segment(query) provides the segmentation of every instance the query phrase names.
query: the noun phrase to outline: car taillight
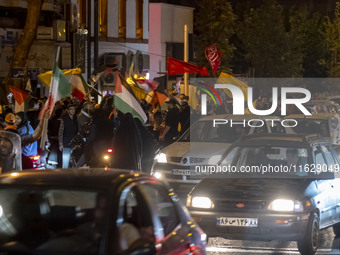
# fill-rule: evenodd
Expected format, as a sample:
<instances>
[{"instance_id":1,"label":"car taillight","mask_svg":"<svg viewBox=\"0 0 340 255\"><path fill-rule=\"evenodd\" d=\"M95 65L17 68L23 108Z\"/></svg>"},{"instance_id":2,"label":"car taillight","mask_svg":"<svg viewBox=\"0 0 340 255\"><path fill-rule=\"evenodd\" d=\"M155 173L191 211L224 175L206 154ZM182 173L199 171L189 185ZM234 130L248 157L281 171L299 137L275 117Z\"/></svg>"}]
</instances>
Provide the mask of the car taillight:
<instances>
[{"instance_id":1,"label":"car taillight","mask_svg":"<svg viewBox=\"0 0 340 255\"><path fill-rule=\"evenodd\" d=\"M108 154L109 153L112 153L114 151L112 150L114 149L111 148L107 149Z\"/></svg>"},{"instance_id":2,"label":"car taillight","mask_svg":"<svg viewBox=\"0 0 340 255\"><path fill-rule=\"evenodd\" d=\"M40 157L38 154L37 156L33 156L29 158L34 161L38 161L40 158Z\"/></svg>"}]
</instances>

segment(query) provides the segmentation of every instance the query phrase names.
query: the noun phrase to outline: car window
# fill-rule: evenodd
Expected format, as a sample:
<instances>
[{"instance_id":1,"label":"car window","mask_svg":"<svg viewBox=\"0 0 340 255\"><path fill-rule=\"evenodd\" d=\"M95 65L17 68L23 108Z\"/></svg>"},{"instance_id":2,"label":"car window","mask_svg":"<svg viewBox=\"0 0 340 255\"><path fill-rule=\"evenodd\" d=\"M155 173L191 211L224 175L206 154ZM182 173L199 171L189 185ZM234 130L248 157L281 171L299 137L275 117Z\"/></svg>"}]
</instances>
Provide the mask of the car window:
<instances>
[{"instance_id":1,"label":"car window","mask_svg":"<svg viewBox=\"0 0 340 255\"><path fill-rule=\"evenodd\" d=\"M299 124L294 127L294 122L290 123L291 122L287 122L292 126L293 131L297 133L314 134L318 134L323 137L328 137L330 136L329 129L329 124L327 119L297 119L298 123Z\"/></svg>"},{"instance_id":2,"label":"car window","mask_svg":"<svg viewBox=\"0 0 340 255\"><path fill-rule=\"evenodd\" d=\"M162 187L158 185L142 184L140 187L150 198L155 206L162 225L164 230L164 236L166 236L172 232L180 223L176 205L174 203L169 195L167 190Z\"/></svg>"},{"instance_id":3,"label":"car window","mask_svg":"<svg viewBox=\"0 0 340 255\"><path fill-rule=\"evenodd\" d=\"M11 241L27 246L27 252L38 247L45 254L52 254L57 251L61 253L69 253L67 249L68 245L77 246L81 247L78 254L88 254L85 247L91 247L97 254L103 231L107 222L107 212L108 205L106 191L99 191L68 189L51 189L48 187L41 187L33 186L25 188L1 188L0 193L0 246L4 245L6 242ZM77 240L81 241L85 239L88 240L86 245L80 245ZM67 239L71 232L77 239ZM59 243L61 247L56 247L55 243Z\"/></svg>"},{"instance_id":4,"label":"car window","mask_svg":"<svg viewBox=\"0 0 340 255\"><path fill-rule=\"evenodd\" d=\"M321 145L318 145L313 147L313 151L315 156L315 165L317 166L321 166L326 164L325 158L324 158L321 147L319 146Z\"/></svg>"},{"instance_id":5,"label":"car window","mask_svg":"<svg viewBox=\"0 0 340 255\"><path fill-rule=\"evenodd\" d=\"M263 126L255 127L253 133L255 134L268 133L268 131L266 121ZM254 125L259 125L255 123L257 122L251 124Z\"/></svg>"},{"instance_id":6,"label":"car window","mask_svg":"<svg viewBox=\"0 0 340 255\"><path fill-rule=\"evenodd\" d=\"M271 133L286 133L286 131L285 127L283 127L279 121L271 121L270 123L269 121L270 129L271 129Z\"/></svg>"},{"instance_id":7,"label":"car window","mask_svg":"<svg viewBox=\"0 0 340 255\"><path fill-rule=\"evenodd\" d=\"M336 166L337 163L335 158L334 157L331 149L329 145L321 145L322 150L323 152L328 165L328 168L329 170L334 172L338 170L335 169L339 166Z\"/></svg>"},{"instance_id":8,"label":"car window","mask_svg":"<svg viewBox=\"0 0 340 255\"><path fill-rule=\"evenodd\" d=\"M245 135L249 134L250 127L248 126L244 127L240 124L236 124L232 125L230 123L217 125L215 127L212 125L213 121L199 121L190 127L190 129L177 141L182 142L203 142L226 143L230 143L234 142L241 137ZM266 129L263 131L268 132Z\"/></svg>"},{"instance_id":9,"label":"car window","mask_svg":"<svg viewBox=\"0 0 340 255\"><path fill-rule=\"evenodd\" d=\"M154 229L151 214L146 202L143 197L135 186L131 189L127 190L126 196L123 205L123 222L119 225L118 229L120 238L119 239L120 246L121 250L125 250L129 248L134 242L142 238L154 242Z\"/></svg>"}]
</instances>

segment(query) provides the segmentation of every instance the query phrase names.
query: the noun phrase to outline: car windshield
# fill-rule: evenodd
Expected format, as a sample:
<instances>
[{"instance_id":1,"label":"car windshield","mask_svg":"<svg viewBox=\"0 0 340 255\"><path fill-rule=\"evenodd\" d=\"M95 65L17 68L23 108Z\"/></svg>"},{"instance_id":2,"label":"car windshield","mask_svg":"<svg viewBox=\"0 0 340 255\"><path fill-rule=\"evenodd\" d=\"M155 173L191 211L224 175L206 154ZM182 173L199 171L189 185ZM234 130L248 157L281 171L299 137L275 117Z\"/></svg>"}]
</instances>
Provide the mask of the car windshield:
<instances>
[{"instance_id":1,"label":"car windshield","mask_svg":"<svg viewBox=\"0 0 340 255\"><path fill-rule=\"evenodd\" d=\"M297 133L312 134L317 134L323 137L330 137L329 125L327 119L297 119L298 124L294 127L292 127L293 131ZM293 122L291 126L293 126Z\"/></svg>"},{"instance_id":2,"label":"car windshield","mask_svg":"<svg viewBox=\"0 0 340 255\"><path fill-rule=\"evenodd\" d=\"M231 149L220 165L225 169L229 166L229 171L225 171L228 173L254 178L253 177L263 178L261 177L276 177L280 178L285 177L294 177L315 175L315 171L311 171L307 168L312 164L309 159L307 148L272 146L236 146Z\"/></svg>"},{"instance_id":3,"label":"car windshield","mask_svg":"<svg viewBox=\"0 0 340 255\"><path fill-rule=\"evenodd\" d=\"M231 128L230 124L216 125L216 127L213 127L213 121L212 120L208 121L198 121L177 141L182 142L202 142L225 143L233 143L242 136L249 133L250 127L244 127L240 125L233 125Z\"/></svg>"},{"instance_id":4,"label":"car windshield","mask_svg":"<svg viewBox=\"0 0 340 255\"><path fill-rule=\"evenodd\" d=\"M57 189L47 189L30 187L28 188L0 188L0 250L4 250L4 247L12 246L10 249L30 252L33 251L43 254L53 254L58 252L64 254L73 254L74 251L78 254L97 254L105 219L106 211L106 202L102 203L106 197L103 192L99 191Z\"/></svg>"}]
</instances>

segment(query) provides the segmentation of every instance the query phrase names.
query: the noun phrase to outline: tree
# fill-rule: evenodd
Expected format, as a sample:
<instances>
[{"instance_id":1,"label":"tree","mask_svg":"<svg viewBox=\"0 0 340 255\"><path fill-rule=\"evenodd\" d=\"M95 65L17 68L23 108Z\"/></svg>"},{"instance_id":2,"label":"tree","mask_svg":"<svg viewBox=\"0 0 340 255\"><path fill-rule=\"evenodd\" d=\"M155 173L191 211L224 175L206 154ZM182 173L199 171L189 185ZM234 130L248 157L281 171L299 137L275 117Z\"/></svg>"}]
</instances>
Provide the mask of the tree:
<instances>
[{"instance_id":1,"label":"tree","mask_svg":"<svg viewBox=\"0 0 340 255\"><path fill-rule=\"evenodd\" d=\"M3 95L7 95L9 91L9 86L14 83L12 79L11 80L12 74L12 68L25 68L27 61L28 55L31 47L35 39L36 33L40 18L40 13L42 5L45 0L27 0L27 13L25 26L21 36L16 47L12 61L10 67L10 69L7 76L3 82L0 93Z\"/></svg>"},{"instance_id":2,"label":"tree","mask_svg":"<svg viewBox=\"0 0 340 255\"><path fill-rule=\"evenodd\" d=\"M340 50L340 3L338 2L337 1L333 21L327 17L325 24L326 30L325 28L326 34L326 42L328 47L330 51L331 57L330 61L328 62L329 70L329 76L332 77L340 77L340 54L339 56Z\"/></svg>"},{"instance_id":3,"label":"tree","mask_svg":"<svg viewBox=\"0 0 340 255\"><path fill-rule=\"evenodd\" d=\"M235 47L231 44L229 40L235 32L236 15L234 13L230 3L228 1L214 0L198 0L198 11L195 20L195 26L197 30L197 38L195 38L196 54L198 64L206 66L210 64L209 63L205 56L205 48L213 44L216 44L217 49L222 52L221 63L219 69L225 72L231 72L230 65Z\"/></svg>"},{"instance_id":4,"label":"tree","mask_svg":"<svg viewBox=\"0 0 340 255\"><path fill-rule=\"evenodd\" d=\"M301 8L292 8L288 14L289 24L288 23L291 41L295 42L297 52L302 52L303 59L302 64L303 69L302 73L303 77L315 77L319 78L323 77L327 77L327 68L326 63L329 58L329 50L326 43L325 21L326 17L321 15L318 13L312 13L305 7Z\"/></svg>"},{"instance_id":5,"label":"tree","mask_svg":"<svg viewBox=\"0 0 340 255\"><path fill-rule=\"evenodd\" d=\"M299 49L299 43L295 41L287 31L284 23L283 8L274 0L267 0L257 9L252 8L245 14L244 19L238 26L238 32L237 34L243 43L247 51L247 58L251 64L255 69L255 76L264 78L271 77L275 77L279 78L284 77L297 77L301 76L302 70L302 53Z\"/></svg>"}]
</instances>

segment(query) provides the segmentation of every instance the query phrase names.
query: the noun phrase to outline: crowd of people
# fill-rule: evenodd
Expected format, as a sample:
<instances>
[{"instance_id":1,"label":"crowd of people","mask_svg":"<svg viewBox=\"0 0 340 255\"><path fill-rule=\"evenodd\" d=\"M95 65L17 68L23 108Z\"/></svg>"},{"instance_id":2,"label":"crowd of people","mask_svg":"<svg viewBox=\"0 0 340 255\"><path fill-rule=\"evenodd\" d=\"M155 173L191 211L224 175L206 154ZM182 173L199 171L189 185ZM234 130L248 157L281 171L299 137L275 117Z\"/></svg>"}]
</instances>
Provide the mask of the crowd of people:
<instances>
[{"instance_id":1,"label":"crowd of people","mask_svg":"<svg viewBox=\"0 0 340 255\"><path fill-rule=\"evenodd\" d=\"M71 97L65 98L57 102L48 121L47 143L41 146L39 140L22 146L22 169L33 169L32 157L39 155L43 165L53 168L86 167L103 167L103 155L108 148L112 148L113 152L109 164L105 163L111 167L149 171L152 165L154 156L158 149L173 142L175 137L184 132L190 125L190 117L191 109L188 103L188 98L181 94L177 101L174 97L166 102L166 107L162 107L156 102L153 106L142 99L141 106L148 118L147 123L143 124L140 120L135 118L130 114L123 114L114 107L113 96L108 94L98 104L88 95L81 101ZM11 108L5 108L0 117L0 128L9 131L16 133L21 137L33 134L39 125L39 114L44 102L32 97L29 103L27 112L16 112Z\"/></svg>"}]
</instances>

